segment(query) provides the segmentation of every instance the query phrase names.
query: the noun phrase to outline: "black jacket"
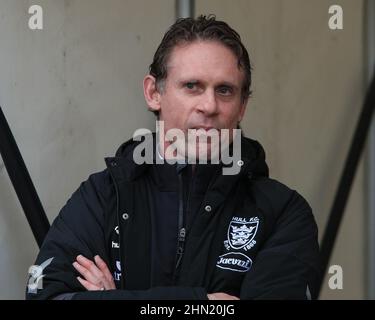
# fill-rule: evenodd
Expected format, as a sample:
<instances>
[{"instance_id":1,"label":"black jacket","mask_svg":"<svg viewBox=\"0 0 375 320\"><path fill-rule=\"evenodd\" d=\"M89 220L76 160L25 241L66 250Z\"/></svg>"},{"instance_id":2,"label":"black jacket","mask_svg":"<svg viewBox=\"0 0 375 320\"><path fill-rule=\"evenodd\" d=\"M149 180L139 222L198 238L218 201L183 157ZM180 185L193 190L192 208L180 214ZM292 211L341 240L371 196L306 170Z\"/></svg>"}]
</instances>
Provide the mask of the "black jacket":
<instances>
[{"instance_id":1,"label":"black jacket","mask_svg":"<svg viewBox=\"0 0 375 320\"><path fill-rule=\"evenodd\" d=\"M154 186L150 180L150 164L136 165L131 154L138 142L129 141L120 147L114 158L106 158L107 169L88 178L70 198L53 223L36 260L36 265L44 265L43 275L38 283L37 276L29 278L29 284L39 283L39 288L27 286L26 299L48 299L62 297L66 294L73 299L206 299L207 293L222 292L238 296L242 299L298 299L315 298L317 294L318 256L317 228L311 209L306 201L295 191L276 181L269 178L263 149L259 143L250 139L242 138L242 164L240 173L233 175L222 175L221 165L214 165L204 196L196 206L194 219L182 240L183 253L173 286L155 286L152 275L152 196ZM107 263L114 276L118 290L104 291L86 291L75 278L79 275L71 265L79 253L91 259L99 254ZM197 172L205 172L204 165L197 165ZM45 262L53 258L47 267Z\"/></svg>"}]
</instances>

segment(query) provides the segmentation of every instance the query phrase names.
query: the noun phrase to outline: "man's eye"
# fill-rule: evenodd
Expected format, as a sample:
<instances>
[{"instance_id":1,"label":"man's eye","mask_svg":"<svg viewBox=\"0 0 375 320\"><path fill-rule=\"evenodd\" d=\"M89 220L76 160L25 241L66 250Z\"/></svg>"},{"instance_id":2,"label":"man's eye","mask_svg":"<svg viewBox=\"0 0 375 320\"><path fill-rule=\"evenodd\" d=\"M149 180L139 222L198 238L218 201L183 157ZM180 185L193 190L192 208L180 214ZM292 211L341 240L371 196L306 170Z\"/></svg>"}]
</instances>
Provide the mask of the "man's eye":
<instances>
[{"instance_id":1,"label":"man's eye","mask_svg":"<svg viewBox=\"0 0 375 320\"><path fill-rule=\"evenodd\" d=\"M190 82L186 83L185 86L189 89L194 89L196 87L196 83Z\"/></svg>"},{"instance_id":2,"label":"man's eye","mask_svg":"<svg viewBox=\"0 0 375 320\"><path fill-rule=\"evenodd\" d=\"M217 91L218 91L219 94L224 95L228 95L232 94L232 89L228 87L219 87Z\"/></svg>"}]
</instances>

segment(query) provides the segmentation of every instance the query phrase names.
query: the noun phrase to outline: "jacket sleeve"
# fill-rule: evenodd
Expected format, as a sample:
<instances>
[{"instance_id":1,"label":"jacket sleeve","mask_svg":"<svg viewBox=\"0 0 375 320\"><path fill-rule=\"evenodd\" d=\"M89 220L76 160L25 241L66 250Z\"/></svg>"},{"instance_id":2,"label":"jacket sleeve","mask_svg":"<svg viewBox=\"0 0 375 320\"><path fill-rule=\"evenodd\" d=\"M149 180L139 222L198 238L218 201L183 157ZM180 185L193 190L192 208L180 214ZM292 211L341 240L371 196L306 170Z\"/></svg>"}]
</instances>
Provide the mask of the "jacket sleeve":
<instances>
[{"instance_id":1,"label":"jacket sleeve","mask_svg":"<svg viewBox=\"0 0 375 320\"><path fill-rule=\"evenodd\" d=\"M88 180L84 182L68 201L54 221L45 239L38 255L34 266L29 269L29 277L26 290L26 299L206 299L206 291L202 288L190 288L170 287L154 288L142 291L115 290L105 291L87 291L79 282L76 277L79 275L72 265L79 253L92 260L95 255L100 255L109 266L104 230L105 224L104 208L108 203L107 191L109 175L105 171L90 176Z\"/></svg>"},{"instance_id":2,"label":"jacket sleeve","mask_svg":"<svg viewBox=\"0 0 375 320\"><path fill-rule=\"evenodd\" d=\"M252 267L245 277L241 289L240 299L315 299L317 295L317 282L319 262L318 230L310 207L303 197L294 191L290 191L289 200L276 220L274 227L265 243L258 253Z\"/></svg>"},{"instance_id":3,"label":"jacket sleeve","mask_svg":"<svg viewBox=\"0 0 375 320\"><path fill-rule=\"evenodd\" d=\"M97 184L104 181L106 173L102 172L90 176L88 180L82 183L80 187L73 194L54 221L43 243L35 263L34 269L42 268L37 273L38 277L31 275L29 278L26 290L26 299L51 299L58 295L82 290L82 287L76 278L78 275L72 264L80 253L91 260L97 253L106 261L108 261L105 249L104 232L103 228L104 220L103 199L97 191Z\"/></svg>"}]
</instances>

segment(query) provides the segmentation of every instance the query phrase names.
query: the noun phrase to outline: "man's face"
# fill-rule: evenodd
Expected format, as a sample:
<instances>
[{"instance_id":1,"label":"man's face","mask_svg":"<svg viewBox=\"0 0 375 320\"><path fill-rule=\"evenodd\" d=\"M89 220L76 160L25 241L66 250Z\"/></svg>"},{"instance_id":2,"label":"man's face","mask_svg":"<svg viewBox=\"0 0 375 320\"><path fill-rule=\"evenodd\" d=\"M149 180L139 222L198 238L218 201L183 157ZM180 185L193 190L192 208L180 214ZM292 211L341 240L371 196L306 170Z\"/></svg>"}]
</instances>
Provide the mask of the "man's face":
<instances>
[{"instance_id":1,"label":"man's face","mask_svg":"<svg viewBox=\"0 0 375 320\"><path fill-rule=\"evenodd\" d=\"M241 96L241 90L244 79L244 71L238 67L237 59L230 49L218 42L212 41L197 41L192 43L177 46L173 49L168 62L167 76L161 93L158 97L159 101L158 108L160 120L164 121L165 131L175 128L181 129L187 135L189 129L203 129L208 130L214 128L220 133L220 129L236 129L244 114L246 103Z\"/></svg>"}]
</instances>

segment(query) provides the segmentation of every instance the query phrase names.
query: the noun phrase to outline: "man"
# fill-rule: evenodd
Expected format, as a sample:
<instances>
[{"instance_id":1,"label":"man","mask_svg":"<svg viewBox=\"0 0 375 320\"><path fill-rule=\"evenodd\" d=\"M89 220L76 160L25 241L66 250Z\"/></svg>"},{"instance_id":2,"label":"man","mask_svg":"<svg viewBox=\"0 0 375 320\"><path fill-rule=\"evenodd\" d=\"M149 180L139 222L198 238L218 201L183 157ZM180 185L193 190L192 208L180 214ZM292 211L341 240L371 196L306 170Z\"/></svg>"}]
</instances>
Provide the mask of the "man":
<instances>
[{"instance_id":1,"label":"man","mask_svg":"<svg viewBox=\"0 0 375 320\"><path fill-rule=\"evenodd\" d=\"M35 282L29 280L26 296L30 299L302 299L315 298L317 294L318 256L317 228L309 205L298 193L269 178L263 149L259 143L235 133L244 115L250 92L251 72L249 56L237 33L226 24L211 17L202 16L196 19L180 19L168 30L156 52L148 74L144 80L144 95L150 109L164 125L156 134L144 136L142 141L130 140L121 146L115 157L106 159L107 169L89 177L72 196L53 223L35 263L44 266L42 282L36 290ZM235 154L237 149L241 149L241 158L232 162L238 170L231 174L224 174L222 151L227 150ZM139 163L139 147L148 139L147 147L152 148L152 163ZM172 129L184 134L181 139L162 138ZM218 143L213 139L199 140L211 131L220 133ZM201 150L206 150L207 163L201 162ZM221 135L227 129L230 135Z\"/></svg>"}]
</instances>

